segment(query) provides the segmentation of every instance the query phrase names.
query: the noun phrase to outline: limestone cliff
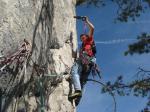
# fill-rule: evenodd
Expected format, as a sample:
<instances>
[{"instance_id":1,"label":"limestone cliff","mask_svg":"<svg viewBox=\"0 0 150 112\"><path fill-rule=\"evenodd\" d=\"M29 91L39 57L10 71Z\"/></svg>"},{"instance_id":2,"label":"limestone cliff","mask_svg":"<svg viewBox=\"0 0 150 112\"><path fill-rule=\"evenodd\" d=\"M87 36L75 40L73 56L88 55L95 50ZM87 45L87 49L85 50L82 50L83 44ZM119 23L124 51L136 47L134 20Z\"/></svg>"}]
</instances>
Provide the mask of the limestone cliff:
<instances>
[{"instance_id":1,"label":"limestone cliff","mask_svg":"<svg viewBox=\"0 0 150 112\"><path fill-rule=\"evenodd\" d=\"M3 112L72 112L76 110L73 105L68 99L68 95L70 91L69 81L66 80L70 73L70 69L73 63L72 53L72 49L76 50L77 44L76 29L76 25L75 21L73 17L75 14L75 0L0 0L0 65L1 69L0 74L0 111Z\"/></svg>"}]
</instances>

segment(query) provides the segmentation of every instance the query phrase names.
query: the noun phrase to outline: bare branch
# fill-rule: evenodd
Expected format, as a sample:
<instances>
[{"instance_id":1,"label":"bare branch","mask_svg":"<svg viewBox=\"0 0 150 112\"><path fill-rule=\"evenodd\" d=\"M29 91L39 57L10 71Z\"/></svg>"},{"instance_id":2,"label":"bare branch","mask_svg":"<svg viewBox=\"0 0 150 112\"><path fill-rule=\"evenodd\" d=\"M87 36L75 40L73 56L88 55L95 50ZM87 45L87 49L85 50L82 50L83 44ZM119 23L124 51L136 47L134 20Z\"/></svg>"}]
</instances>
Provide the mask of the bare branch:
<instances>
[{"instance_id":1,"label":"bare branch","mask_svg":"<svg viewBox=\"0 0 150 112\"><path fill-rule=\"evenodd\" d=\"M103 83L99 81L91 79L87 79L87 81L92 81L97 83L103 86L104 88L105 86L108 90L113 99L114 103L114 112L116 112L117 105L115 96L111 89L112 88L110 88Z\"/></svg>"}]
</instances>

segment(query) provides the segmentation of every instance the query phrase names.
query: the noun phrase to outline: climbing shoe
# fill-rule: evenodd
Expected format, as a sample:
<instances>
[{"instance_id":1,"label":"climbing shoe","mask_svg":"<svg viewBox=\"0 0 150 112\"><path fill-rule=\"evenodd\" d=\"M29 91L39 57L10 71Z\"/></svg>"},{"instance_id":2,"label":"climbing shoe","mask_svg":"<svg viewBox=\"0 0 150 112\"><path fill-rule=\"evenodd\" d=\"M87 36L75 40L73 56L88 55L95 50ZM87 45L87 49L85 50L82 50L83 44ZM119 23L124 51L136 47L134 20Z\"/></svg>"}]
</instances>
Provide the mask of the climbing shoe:
<instances>
[{"instance_id":1,"label":"climbing shoe","mask_svg":"<svg viewBox=\"0 0 150 112\"><path fill-rule=\"evenodd\" d=\"M74 94L73 92L73 94L69 95L69 99L73 99L78 98L82 96L82 92L80 90L76 90Z\"/></svg>"},{"instance_id":2,"label":"climbing shoe","mask_svg":"<svg viewBox=\"0 0 150 112\"><path fill-rule=\"evenodd\" d=\"M73 100L75 100L75 104L77 107L81 99L81 97L76 98Z\"/></svg>"}]
</instances>

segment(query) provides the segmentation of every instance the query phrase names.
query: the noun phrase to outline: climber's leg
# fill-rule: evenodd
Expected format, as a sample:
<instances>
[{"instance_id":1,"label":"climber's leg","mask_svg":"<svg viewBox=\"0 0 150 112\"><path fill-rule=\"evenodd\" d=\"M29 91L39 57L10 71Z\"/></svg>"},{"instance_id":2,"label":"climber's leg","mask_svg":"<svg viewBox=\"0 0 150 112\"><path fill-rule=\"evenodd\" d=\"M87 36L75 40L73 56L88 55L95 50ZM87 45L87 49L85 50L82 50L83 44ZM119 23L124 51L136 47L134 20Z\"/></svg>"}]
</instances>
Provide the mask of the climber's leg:
<instances>
[{"instance_id":1,"label":"climber's leg","mask_svg":"<svg viewBox=\"0 0 150 112\"><path fill-rule=\"evenodd\" d=\"M75 62L72 68L71 72L72 78L72 80L75 90L81 90L80 77L81 65L80 67L79 63Z\"/></svg>"},{"instance_id":2,"label":"climber's leg","mask_svg":"<svg viewBox=\"0 0 150 112\"><path fill-rule=\"evenodd\" d=\"M80 79L80 75L82 70L82 66L77 62L75 62L73 66L71 71L72 79L73 84L75 89L75 93L69 96L70 98L81 97L82 95L81 88Z\"/></svg>"}]
</instances>

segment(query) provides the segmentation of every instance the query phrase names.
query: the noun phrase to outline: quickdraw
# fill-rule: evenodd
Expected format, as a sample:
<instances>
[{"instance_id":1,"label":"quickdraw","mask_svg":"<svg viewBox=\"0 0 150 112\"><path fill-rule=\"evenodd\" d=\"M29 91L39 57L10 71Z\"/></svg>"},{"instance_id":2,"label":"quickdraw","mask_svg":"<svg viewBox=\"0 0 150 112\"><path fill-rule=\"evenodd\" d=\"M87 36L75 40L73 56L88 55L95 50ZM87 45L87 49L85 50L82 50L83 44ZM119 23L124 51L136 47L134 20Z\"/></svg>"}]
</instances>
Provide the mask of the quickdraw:
<instances>
[{"instance_id":1,"label":"quickdraw","mask_svg":"<svg viewBox=\"0 0 150 112\"><path fill-rule=\"evenodd\" d=\"M88 56L87 53L81 50L80 52L80 56L79 57L81 60L82 64L86 64L86 65L90 64L93 57Z\"/></svg>"}]
</instances>

